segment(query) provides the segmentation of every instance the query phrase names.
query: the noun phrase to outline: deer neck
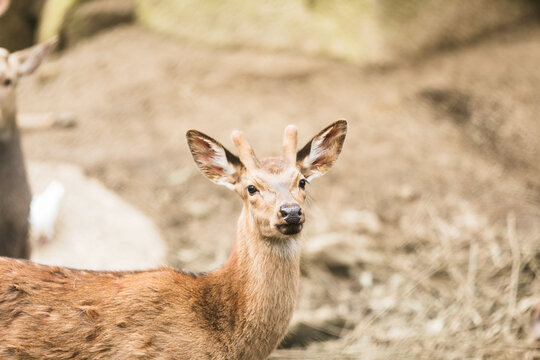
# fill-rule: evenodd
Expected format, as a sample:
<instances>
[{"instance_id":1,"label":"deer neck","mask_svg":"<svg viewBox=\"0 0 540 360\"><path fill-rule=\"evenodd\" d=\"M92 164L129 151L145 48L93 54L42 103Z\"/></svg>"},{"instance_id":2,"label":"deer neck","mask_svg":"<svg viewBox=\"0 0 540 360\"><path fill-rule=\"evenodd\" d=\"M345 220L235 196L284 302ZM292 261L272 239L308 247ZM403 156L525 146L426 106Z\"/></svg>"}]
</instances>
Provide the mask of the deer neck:
<instances>
[{"instance_id":1,"label":"deer neck","mask_svg":"<svg viewBox=\"0 0 540 360\"><path fill-rule=\"evenodd\" d=\"M0 147L2 152L14 144L18 145L19 141L19 136L18 129L16 123L16 107L13 99L6 107L6 104L1 104L0 113Z\"/></svg>"},{"instance_id":2,"label":"deer neck","mask_svg":"<svg viewBox=\"0 0 540 360\"><path fill-rule=\"evenodd\" d=\"M23 154L21 146L21 141L18 129L13 119L8 124L3 133L0 130L0 255L5 256L28 258L29 254L29 249L27 240L29 211L31 199L30 189L28 184ZM2 134L7 134L3 139Z\"/></svg>"},{"instance_id":3,"label":"deer neck","mask_svg":"<svg viewBox=\"0 0 540 360\"><path fill-rule=\"evenodd\" d=\"M19 181L18 177L25 177L24 160L21 145L21 141L19 131L15 121L15 114L9 116L6 122L6 126L0 130L0 172L4 172L6 173L1 175L9 176L11 178L15 178Z\"/></svg>"},{"instance_id":4,"label":"deer neck","mask_svg":"<svg viewBox=\"0 0 540 360\"><path fill-rule=\"evenodd\" d=\"M236 240L232 255L223 267L218 271L238 295L239 299L237 306L237 325L234 329L235 334L234 338L241 343L233 347L239 349L241 358L265 358L274 349L285 334L287 328L292 315L298 293L300 244L298 238L278 239L263 238L251 219L245 206L238 222Z\"/></svg>"}]
</instances>

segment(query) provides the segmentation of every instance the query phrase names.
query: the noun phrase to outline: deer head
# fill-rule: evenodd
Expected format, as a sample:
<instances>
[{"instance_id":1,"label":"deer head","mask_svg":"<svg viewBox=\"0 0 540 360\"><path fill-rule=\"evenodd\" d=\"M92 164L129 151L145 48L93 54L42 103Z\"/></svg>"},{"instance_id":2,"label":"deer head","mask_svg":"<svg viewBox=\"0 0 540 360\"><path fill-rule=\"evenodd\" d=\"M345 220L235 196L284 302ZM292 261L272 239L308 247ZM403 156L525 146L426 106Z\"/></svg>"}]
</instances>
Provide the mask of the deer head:
<instances>
[{"instance_id":1,"label":"deer head","mask_svg":"<svg viewBox=\"0 0 540 360\"><path fill-rule=\"evenodd\" d=\"M313 179L326 173L334 163L342 149L347 129L347 121L339 120L325 128L309 141L300 151L296 152L297 144L297 128L291 125L287 126L284 133L282 156L258 159L242 133L238 131L232 132L232 139L238 151L238 156L233 154L217 141L199 131L191 130L187 132L187 138L190 149L196 163L204 175L217 184L223 185L236 192L244 202L243 212L251 230L258 230L258 235L267 240L277 240L287 238L301 232L305 218L303 206L306 196L306 185Z\"/></svg>"},{"instance_id":2,"label":"deer head","mask_svg":"<svg viewBox=\"0 0 540 360\"><path fill-rule=\"evenodd\" d=\"M57 41L54 37L52 40L14 53L9 53L6 49L0 48L0 142L8 140L15 126L16 103L15 90L18 80L22 77L31 74L38 68L42 61L55 45Z\"/></svg>"}]
</instances>

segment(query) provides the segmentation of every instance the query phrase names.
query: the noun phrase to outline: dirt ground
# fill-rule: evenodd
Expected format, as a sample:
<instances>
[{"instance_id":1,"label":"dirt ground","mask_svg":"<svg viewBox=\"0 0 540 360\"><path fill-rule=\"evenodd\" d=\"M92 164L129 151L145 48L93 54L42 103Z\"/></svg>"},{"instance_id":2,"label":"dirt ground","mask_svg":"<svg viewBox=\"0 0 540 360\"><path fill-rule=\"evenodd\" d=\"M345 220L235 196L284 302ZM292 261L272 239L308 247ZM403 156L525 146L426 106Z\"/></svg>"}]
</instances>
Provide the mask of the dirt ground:
<instances>
[{"instance_id":1,"label":"dirt ground","mask_svg":"<svg viewBox=\"0 0 540 360\"><path fill-rule=\"evenodd\" d=\"M278 350L274 358L443 358L532 358L536 351L529 324L531 310L540 293L539 270L540 198L538 151L540 100L540 26L529 25L485 39L462 49L441 52L394 68L360 67L326 59L240 48L214 49L181 42L134 26L116 28L77 45L44 64L38 75L23 81L19 88L19 112L72 112L79 123L76 128L23 134L26 157L39 161L61 161L77 164L153 219L169 244L169 264L195 271L212 270L224 261L230 250L241 203L233 193L206 180L196 169L185 141L185 131L192 128L204 131L234 150L229 135L233 129L243 129L259 156L278 154L284 125L296 123L302 143L335 119L348 118L349 130L341 158L329 173L308 186L312 198L304 237L309 248L310 239L327 235L353 239L360 250L352 265L327 266L307 257L303 265L302 294L298 307L301 314L332 308L332 317L342 319L316 336L333 339L327 342L305 341L301 350ZM377 227L359 227L353 215L366 212L376 219Z\"/></svg>"}]
</instances>

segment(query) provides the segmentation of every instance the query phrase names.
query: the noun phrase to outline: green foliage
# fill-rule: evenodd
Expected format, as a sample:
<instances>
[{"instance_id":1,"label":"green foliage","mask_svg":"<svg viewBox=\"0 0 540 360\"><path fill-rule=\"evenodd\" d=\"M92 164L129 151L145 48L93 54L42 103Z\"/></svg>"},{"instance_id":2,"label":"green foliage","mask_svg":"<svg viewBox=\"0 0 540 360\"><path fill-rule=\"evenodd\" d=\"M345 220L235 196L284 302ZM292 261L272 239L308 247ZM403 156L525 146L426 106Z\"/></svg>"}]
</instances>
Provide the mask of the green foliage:
<instances>
[{"instance_id":1,"label":"green foliage","mask_svg":"<svg viewBox=\"0 0 540 360\"><path fill-rule=\"evenodd\" d=\"M58 34L64 22L66 15L71 7L80 0L47 0L42 12L40 24L38 31L37 38L38 42L45 41L53 36Z\"/></svg>"}]
</instances>

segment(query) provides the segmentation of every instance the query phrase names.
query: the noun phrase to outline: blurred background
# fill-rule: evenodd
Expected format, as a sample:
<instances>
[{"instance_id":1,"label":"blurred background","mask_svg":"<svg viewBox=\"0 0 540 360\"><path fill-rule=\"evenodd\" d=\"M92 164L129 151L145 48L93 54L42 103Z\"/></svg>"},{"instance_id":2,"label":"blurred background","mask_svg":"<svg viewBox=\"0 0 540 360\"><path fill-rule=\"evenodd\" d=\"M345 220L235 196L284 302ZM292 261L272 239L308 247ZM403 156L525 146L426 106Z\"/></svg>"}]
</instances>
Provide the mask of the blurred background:
<instances>
[{"instance_id":1,"label":"blurred background","mask_svg":"<svg viewBox=\"0 0 540 360\"><path fill-rule=\"evenodd\" d=\"M277 0L270 2L238 0L16 0L0 19L0 46L14 51L59 34L59 48L32 77L23 80L18 86L19 114L63 114L77 123L73 128L24 132L23 143L33 189L36 194L54 179L66 185L54 239L34 243L33 260L79 267L136 269L166 264L194 271L214 270L228 258L241 205L235 194L204 179L194 164L185 141L185 130L196 128L234 148L229 138L232 129L243 129L259 156L279 155L283 126L297 124L301 144L335 119L349 119L349 131L341 157L328 175L309 184L310 201L303 245L301 294L289 334L272 359L537 359L540 330L533 321L540 295L540 2L531 0Z\"/></svg>"}]
</instances>

